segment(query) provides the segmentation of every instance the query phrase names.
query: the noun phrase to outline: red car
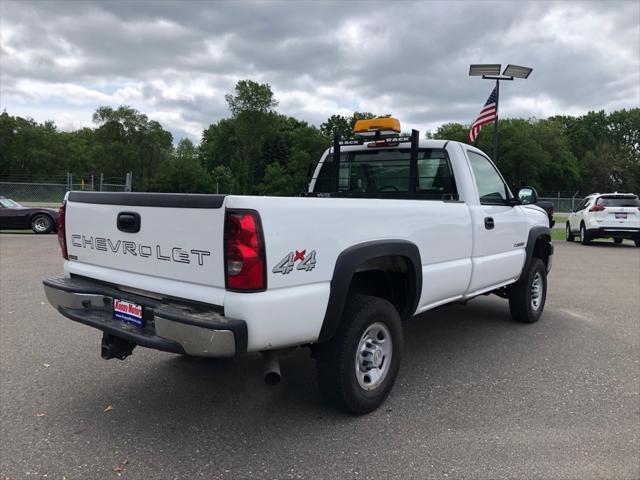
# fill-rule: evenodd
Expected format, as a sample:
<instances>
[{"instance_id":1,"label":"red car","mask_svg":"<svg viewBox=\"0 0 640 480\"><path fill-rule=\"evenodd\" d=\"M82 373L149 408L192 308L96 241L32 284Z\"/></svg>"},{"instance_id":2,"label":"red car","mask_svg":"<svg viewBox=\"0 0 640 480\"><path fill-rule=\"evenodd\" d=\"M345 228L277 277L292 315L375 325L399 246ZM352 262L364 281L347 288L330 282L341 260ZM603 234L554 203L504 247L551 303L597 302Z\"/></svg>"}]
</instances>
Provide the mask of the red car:
<instances>
[{"instance_id":1,"label":"red car","mask_svg":"<svg viewBox=\"0 0 640 480\"><path fill-rule=\"evenodd\" d=\"M37 234L45 234L56 230L58 212L54 209L35 207L24 207L18 203L6 197L0 196L0 229L30 229Z\"/></svg>"}]
</instances>

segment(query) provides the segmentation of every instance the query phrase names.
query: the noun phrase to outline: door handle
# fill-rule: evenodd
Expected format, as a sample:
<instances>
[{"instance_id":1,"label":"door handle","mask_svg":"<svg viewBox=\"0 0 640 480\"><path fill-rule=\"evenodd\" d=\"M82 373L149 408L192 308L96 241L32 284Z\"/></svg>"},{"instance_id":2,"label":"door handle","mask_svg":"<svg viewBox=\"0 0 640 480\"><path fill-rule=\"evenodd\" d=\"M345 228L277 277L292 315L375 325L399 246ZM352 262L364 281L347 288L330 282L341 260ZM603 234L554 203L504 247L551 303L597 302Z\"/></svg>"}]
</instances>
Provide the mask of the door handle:
<instances>
[{"instance_id":1,"label":"door handle","mask_svg":"<svg viewBox=\"0 0 640 480\"><path fill-rule=\"evenodd\" d=\"M495 225L494 220L492 217L485 217L484 222L485 228L489 230L493 229Z\"/></svg>"},{"instance_id":2,"label":"door handle","mask_svg":"<svg viewBox=\"0 0 640 480\"><path fill-rule=\"evenodd\" d=\"M141 225L141 219L139 214L135 212L119 212L117 219L117 227L119 231L130 233L136 233L140 231Z\"/></svg>"}]
</instances>

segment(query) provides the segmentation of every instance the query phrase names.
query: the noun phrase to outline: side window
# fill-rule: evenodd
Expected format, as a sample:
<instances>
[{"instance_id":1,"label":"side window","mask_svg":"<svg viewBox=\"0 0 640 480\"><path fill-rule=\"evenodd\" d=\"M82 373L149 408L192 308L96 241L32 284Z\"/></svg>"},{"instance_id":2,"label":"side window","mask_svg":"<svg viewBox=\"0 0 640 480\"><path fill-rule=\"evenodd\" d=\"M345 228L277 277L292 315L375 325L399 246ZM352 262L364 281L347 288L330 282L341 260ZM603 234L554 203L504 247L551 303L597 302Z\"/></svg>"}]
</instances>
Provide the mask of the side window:
<instances>
[{"instance_id":1,"label":"side window","mask_svg":"<svg viewBox=\"0 0 640 480\"><path fill-rule=\"evenodd\" d=\"M580 211L585 209L590 203L592 199L592 197L588 197L590 198L585 198L578 206L576 209L576 211Z\"/></svg>"},{"instance_id":2,"label":"side window","mask_svg":"<svg viewBox=\"0 0 640 480\"><path fill-rule=\"evenodd\" d=\"M467 151L468 156L475 176L480 202L481 204L490 205L503 205L507 204L508 198L508 191L506 186L495 167L486 157L471 151Z\"/></svg>"},{"instance_id":3,"label":"side window","mask_svg":"<svg viewBox=\"0 0 640 480\"><path fill-rule=\"evenodd\" d=\"M457 198L455 183L445 150L438 150L434 149L420 154L417 164L418 172L418 179L417 192L439 195L443 198L450 199Z\"/></svg>"},{"instance_id":4,"label":"side window","mask_svg":"<svg viewBox=\"0 0 640 480\"><path fill-rule=\"evenodd\" d=\"M325 159L321 167L317 177L314 189L315 192L331 192L335 190L334 182L333 169L333 157L330 153Z\"/></svg>"}]
</instances>

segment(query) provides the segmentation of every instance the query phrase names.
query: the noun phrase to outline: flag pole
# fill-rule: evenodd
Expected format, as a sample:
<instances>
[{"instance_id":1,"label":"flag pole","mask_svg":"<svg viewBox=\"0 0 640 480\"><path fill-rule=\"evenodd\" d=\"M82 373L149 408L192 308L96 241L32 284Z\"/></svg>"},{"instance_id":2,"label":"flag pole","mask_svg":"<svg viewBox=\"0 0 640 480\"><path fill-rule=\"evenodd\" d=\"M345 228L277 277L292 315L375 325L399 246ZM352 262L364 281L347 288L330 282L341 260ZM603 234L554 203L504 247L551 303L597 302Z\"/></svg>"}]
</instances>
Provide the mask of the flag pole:
<instances>
[{"instance_id":1,"label":"flag pole","mask_svg":"<svg viewBox=\"0 0 640 480\"><path fill-rule=\"evenodd\" d=\"M499 102L499 79L496 79L496 112L494 130L494 149L493 160L497 165L498 159L498 122L499 118L498 114Z\"/></svg>"},{"instance_id":2,"label":"flag pole","mask_svg":"<svg viewBox=\"0 0 640 480\"><path fill-rule=\"evenodd\" d=\"M512 81L514 78L527 79L531 73L533 68L509 64L500 75L501 64L471 64L469 67L469 76L480 76L484 79L489 80L496 80L495 90L494 143L493 161L497 163L498 159L498 152L499 118L498 114L499 100L499 80L507 80Z\"/></svg>"}]
</instances>

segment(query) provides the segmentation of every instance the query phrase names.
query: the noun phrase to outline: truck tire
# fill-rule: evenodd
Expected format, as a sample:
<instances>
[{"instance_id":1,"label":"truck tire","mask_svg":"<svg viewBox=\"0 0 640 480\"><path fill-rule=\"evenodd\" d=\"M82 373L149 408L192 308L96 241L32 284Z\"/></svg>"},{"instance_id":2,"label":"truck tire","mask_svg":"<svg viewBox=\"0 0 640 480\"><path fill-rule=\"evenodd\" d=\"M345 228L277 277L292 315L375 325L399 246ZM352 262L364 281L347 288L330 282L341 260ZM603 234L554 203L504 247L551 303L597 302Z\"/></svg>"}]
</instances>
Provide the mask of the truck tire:
<instances>
[{"instance_id":1,"label":"truck tire","mask_svg":"<svg viewBox=\"0 0 640 480\"><path fill-rule=\"evenodd\" d=\"M52 217L46 214L36 214L31 220L31 228L34 233L39 234L47 234L51 232L54 227L54 223Z\"/></svg>"},{"instance_id":2,"label":"truck tire","mask_svg":"<svg viewBox=\"0 0 640 480\"><path fill-rule=\"evenodd\" d=\"M571 230L569 222L566 223L565 235L566 241L571 242L575 241L574 240L574 236Z\"/></svg>"},{"instance_id":3,"label":"truck tire","mask_svg":"<svg viewBox=\"0 0 640 480\"><path fill-rule=\"evenodd\" d=\"M580 224L580 241L582 245L589 245L589 244L591 240L590 236L587 230L586 229L584 224Z\"/></svg>"},{"instance_id":4,"label":"truck tire","mask_svg":"<svg viewBox=\"0 0 640 480\"><path fill-rule=\"evenodd\" d=\"M539 320L543 311L546 299L547 281L546 268L542 260L534 257L531 262L528 271L524 272L523 276L516 284L512 286L509 292L509 305L512 318L516 321L524 323L533 323Z\"/></svg>"},{"instance_id":5,"label":"truck tire","mask_svg":"<svg viewBox=\"0 0 640 480\"><path fill-rule=\"evenodd\" d=\"M385 401L393 386L398 373L401 361L403 338L401 319L396 309L390 302L377 297L361 295L353 295L348 298L338 330L331 340L318 345L316 352L316 365L319 388L329 403L340 410L359 415L373 411Z\"/></svg>"}]
</instances>

